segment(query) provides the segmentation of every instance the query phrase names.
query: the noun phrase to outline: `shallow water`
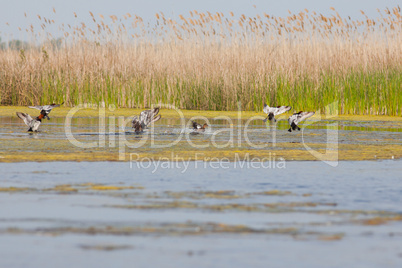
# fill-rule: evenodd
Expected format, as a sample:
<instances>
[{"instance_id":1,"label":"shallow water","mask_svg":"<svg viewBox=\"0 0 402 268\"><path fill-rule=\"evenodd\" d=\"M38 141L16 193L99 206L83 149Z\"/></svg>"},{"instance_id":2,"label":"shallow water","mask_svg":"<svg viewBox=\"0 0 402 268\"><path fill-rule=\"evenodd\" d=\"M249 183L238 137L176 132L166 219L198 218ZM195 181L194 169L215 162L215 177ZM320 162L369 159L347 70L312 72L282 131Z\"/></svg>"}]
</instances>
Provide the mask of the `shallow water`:
<instances>
[{"instance_id":1,"label":"shallow water","mask_svg":"<svg viewBox=\"0 0 402 268\"><path fill-rule=\"evenodd\" d=\"M240 121L210 120L207 132L189 136L191 131L176 119L163 118L150 130L142 134L134 134L129 127L123 129L116 120L107 121L103 132L98 118L77 117L72 119L72 124L66 129L64 117L44 120L39 133L30 134L22 121L15 117L0 117L0 163L0 172L0 267L68 267L72 262L99 267L289 267L402 267L402 210L400 205L402 200L402 164L402 121L351 121L345 120L307 121L301 126L304 131L288 133L288 123L280 119L275 127L266 125L260 120L250 122ZM324 152L336 153L335 161L325 163L320 160L329 160L311 152ZM380 161L338 161L336 160L395 159ZM122 154L124 162L105 162L109 160L116 161ZM201 161L194 161L195 154L202 154ZM287 160L319 160L313 161L291 161ZM91 142L96 146L86 148Z\"/></svg>"},{"instance_id":2,"label":"shallow water","mask_svg":"<svg viewBox=\"0 0 402 268\"><path fill-rule=\"evenodd\" d=\"M27 128L19 118L13 117L0 117L0 160L12 162L27 159L42 161L37 152L47 153L42 160L47 161L54 159L59 160L71 160L80 159L90 161L94 152L100 160L117 160L117 154L140 153L147 157L153 154L164 156L166 150L182 153L183 157L188 158L189 153L194 151L210 153L209 157L228 157L233 160L233 151L241 150L245 153L253 152L257 156L261 158L269 152L275 152L279 157L289 160L333 160L332 158L326 159L318 159L308 151L338 150L337 160L396 159L402 157L402 121L349 121L345 120L307 121L301 125L303 131L288 132L288 124L286 120L278 120L276 126L265 125L261 120L248 121L226 120L209 120L210 127L203 133L192 135L191 130L186 126L181 125L181 121L177 119L162 118L154 127L142 134L134 134L129 124L125 127L120 126L117 119L107 119L102 128L98 118L73 118L71 125L66 128L64 118L53 118L49 121L44 119L39 133L26 133ZM129 161L128 155L118 159ZM63 156L58 155L50 156L50 154L62 154ZM86 153L90 154L78 156Z\"/></svg>"},{"instance_id":3,"label":"shallow water","mask_svg":"<svg viewBox=\"0 0 402 268\"><path fill-rule=\"evenodd\" d=\"M0 187L0 267L69 267L73 261L83 266L154 267L250 267L402 267L402 210L400 205L402 201L402 161L342 161L335 167L316 161L290 161L280 164L258 163L238 162L223 163L218 169L213 162L166 162L156 168L157 162L104 162L0 163L2 177Z\"/></svg>"}]
</instances>

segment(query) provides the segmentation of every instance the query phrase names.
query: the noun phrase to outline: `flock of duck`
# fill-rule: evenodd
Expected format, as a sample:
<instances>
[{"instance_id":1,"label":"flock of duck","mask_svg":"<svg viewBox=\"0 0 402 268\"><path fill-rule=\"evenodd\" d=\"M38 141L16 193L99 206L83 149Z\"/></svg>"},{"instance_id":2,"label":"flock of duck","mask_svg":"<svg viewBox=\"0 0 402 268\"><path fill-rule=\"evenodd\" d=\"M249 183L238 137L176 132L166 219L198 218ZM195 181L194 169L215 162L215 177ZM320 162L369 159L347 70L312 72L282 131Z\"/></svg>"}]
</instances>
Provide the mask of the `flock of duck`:
<instances>
[{"instance_id":1,"label":"flock of duck","mask_svg":"<svg viewBox=\"0 0 402 268\"><path fill-rule=\"evenodd\" d=\"M302 121L310 117L316 113L314 112L305 112L301 111L297 113L295 113L288 118L288 120L290 127L288 130L290 132L297 130L301 131L299 126L298 128L298 124ZM292 108L289 106L285 106L269 107L265 102L264 104L263 111L268 115L266 119L264 119L264 123L268 120L273 123L277 122L276 121L275 116L281 114L290 110Z\"/></svg>"},{"instance_id":2,"label":"flock of duck","mask_svg":"<svg viewBox=\"0 0 402 268\"><path fill-rule=\"evenodd\" d=\"M43 118L47 118L49 120L49 114L53 108L60 107L60 104L49 104L51 105L37 106L27 106L41 111L38 117L33 118L28 114L20 112L16 113L19 118L23 120L28 127L29 127L28 132L37 132ZM135 116L132 121L132 127L136 133L140 133L144 131L151 124L157 121L161 118L161 115L158 115L159 111L159 108L156 108L148 110L142 111L139 116ZM269 120L272 124L276 122L275 116L287 112L292 108L289 106L284 106L270 107L264 103L263 111L268 115L267 118L263 120L265 122ZM290 132L297 130L301 131L298 125L300 122L314 115L314 112L305 112L301 111L290 116L288 120L290 127L288 130ZM204 132L208 125L205 123L202 125L196 122L192 121L192 128L194 132Z\"/></svg>"}]
</instances>

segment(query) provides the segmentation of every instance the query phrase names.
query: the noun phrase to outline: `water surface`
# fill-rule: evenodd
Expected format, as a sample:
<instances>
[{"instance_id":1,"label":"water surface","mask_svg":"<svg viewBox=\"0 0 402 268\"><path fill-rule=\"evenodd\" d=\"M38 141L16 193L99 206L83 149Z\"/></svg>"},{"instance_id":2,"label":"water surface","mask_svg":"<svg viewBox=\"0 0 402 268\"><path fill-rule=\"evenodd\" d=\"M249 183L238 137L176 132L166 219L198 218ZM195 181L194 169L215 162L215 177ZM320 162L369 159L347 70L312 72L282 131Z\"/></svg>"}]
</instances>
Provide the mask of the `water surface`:
<instances>
[{"instance_id":1,"label":"water surface","mask_svg":"<svg viewBox=\"0 0 402 268\"><path fill-rule=\"evenodd\" d=\"M129 153L139 153L144 157L172 157L165 152L173 152L187 159L196 152L204 153L209 157L228 157L234 161L234 152L239 151L243 154L251 153L260 158L266 157L268 153L273 153L287 160L335 160L397 159L402 157L402 123L398 121L350 121L346 120L306 121L301 126L303 131L287 132L289 127L286 120L279 120L275 126L264 124L261 120L247 121L209 119L209 127L206 132L196 135L190 135L191 131L188 126L182 126L179 119L163 118L157 122L154 127L141 134L134 134L129 124L125 127L118 124L117 119L107 119L104 125L100 124L99 118L78 117L72 119L72 124L66 128L64 118L53 118L49 120L43 120L39 133L26 133L27 128L20 119L13 117L0 117L0 161L12 162L17 161L84 160L88 161L99 160L122 160L129 161ZM314 150L322 154L329 150L336 150L336 156L327 156L319 159L308 151ZM121 154L126 154L122 157L117 157ZM185 123L191 122L186 119ZM37 154L47 152L42 155Z\"/></svg>"},{"instance_id":2,"label":"water surface","mask_svg":"<svg viewBox=\"0 0 402 268\"><path fill-rule=\"evenodd\" d=\"M0 236L1 240L0 267L69 267L73 261L88 266L107 267L112 266L135 267L268 267L402 267L402 210L400 205L402 201L401 161L389 161L343 161L335 168L322 162L286 161L284 166L270 165L250 167L251 163L230 162L218 168L211 162L167 162L155 169L156 162L104 162L0 163L2 177L0 187Z\"/></svg>"}]
</instances>

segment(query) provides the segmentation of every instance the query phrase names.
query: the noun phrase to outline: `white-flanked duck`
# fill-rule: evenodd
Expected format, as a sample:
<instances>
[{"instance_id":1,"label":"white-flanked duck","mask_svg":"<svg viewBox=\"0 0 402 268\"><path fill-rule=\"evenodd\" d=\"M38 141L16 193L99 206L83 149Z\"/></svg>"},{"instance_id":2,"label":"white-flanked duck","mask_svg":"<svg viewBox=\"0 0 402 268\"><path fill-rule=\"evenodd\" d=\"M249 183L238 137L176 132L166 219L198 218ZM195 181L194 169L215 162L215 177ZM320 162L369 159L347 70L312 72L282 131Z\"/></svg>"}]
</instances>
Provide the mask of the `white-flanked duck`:
<instances>
[{"instance_id":1,"label":"white-flanked duck","mask_svg":"<svg viewBox=\"0 0 402 268\"><path fill-rule=\"evenodd\" d=\"M273 123L276 122L275 116L281 114L290 110L292 108L289 106L285 106L269 107L265 102L264 104L263 111L267 114L268 114L267 118L262 121L266 122L268 120Z\"/></svg>"},{"instance_id":2,"label":"white-flanked duck","mask_svg":"<svg viewBox=\"0 0 402 268\"><path fill-rule=\"evenodd\" d=\"M37 132L39 127L41 123L41 119L45 117L46 112L45 111L41 111L41 113L38 117L34 118L33 118L28 114L20 112L16 112L17 116L24 121L27 126L29 127L28 132Z\"/></svg>"},{"instance_id":3,"label":"white-flanked duck","mask_svg":"<svg viewBox=\"0 0 402 268\"><path fill-rule=\"evenodd\" d=\"M159 111L159 107L153 109L147 110L141 112L139 118L135 116L132 121L132 128L134 128L136 133L140 133L152 123L158 121L161 117L161 115L158 115Z\"/></svg>"},{"instance_id":4,"label":"white-flanked duck","mask_svg":"<svg viewBox=\"0 0 402 268\"><path fill-rule=\"evenodd\" d=\"M205 123L202 125L194 121L192 121L192 123L193 131L200 132L205 132L206 127L208 127L208 125L209 124Z\"/></svg>"},{"instance_id":5,"label":"white-flanked duck","mask_svg":"<svg viewBox=\"0 0 402 268\"><path fill-rule=\"evenodd\" d=\"M51 111L53 108L60 107L61 104L49 104L51 105L37 106L28 106L28 108L30 108L37 109L41 111L41 115L43 110L44 113L44 117L48 119L49 120L51 119L48 116L48 115ZM64 103L63 101L62 105Z\"/></svg>"},{"instance_id":6,"label":"white-flanked duck","mask_svg":"<svg viewBox=\"0 0 402 268\"><path fill-rule=\"evenodd\" d=\"M301 112L295 113L289 117L288 121L290 125L289 132L295 131L296 129L300 131L300 127L298 127L298 124L302 121L310 117L316 113L314 112L305 112L299 111Z\"/></svg>"}]
</instances>

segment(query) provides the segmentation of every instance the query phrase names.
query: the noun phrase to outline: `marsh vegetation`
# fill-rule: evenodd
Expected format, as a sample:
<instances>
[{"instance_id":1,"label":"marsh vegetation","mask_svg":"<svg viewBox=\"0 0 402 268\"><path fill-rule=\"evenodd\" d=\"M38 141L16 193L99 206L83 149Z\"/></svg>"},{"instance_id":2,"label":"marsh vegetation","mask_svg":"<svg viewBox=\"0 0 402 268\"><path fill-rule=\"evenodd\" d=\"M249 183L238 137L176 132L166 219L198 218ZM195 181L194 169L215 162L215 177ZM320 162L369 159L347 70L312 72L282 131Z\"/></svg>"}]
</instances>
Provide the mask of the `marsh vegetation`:
<instances>
[{"instance_id":1,"label":"marsh vegetation","mask_svg":"<svg viewBox=\"0 0 402 268\"><path fill-rule=\"evenodd\" d=\"M128 13L121 17L89 14L93 20L89 26L76 18L76 25L58 24L56 10L53 18L37 17L42 23L42 29L35 29L31 26L24 30L32 44L19 49L4 46L0 53L0 105L30 105L56 102L71 106L81 103L102 103L131 108L143 108L158 103L167 103L183 109L216 110L237 110L239 103L243 110L260 111L264 101L272 105L291 105L294 109L318 110L337 100L340 114L401 115L402 56L402 20L400 7L380 11L376 19L367 17L363 11L360 19L342 17L333 9L329 17L307 10L284 17L278 17L265 13L250 17L232 12L228 14L193 11L176 19L170 19L161 12L157 13L154 21L147 23L140 17ZM58 36L47 30L58 27Z\"/></svg>"}]
</instances>

